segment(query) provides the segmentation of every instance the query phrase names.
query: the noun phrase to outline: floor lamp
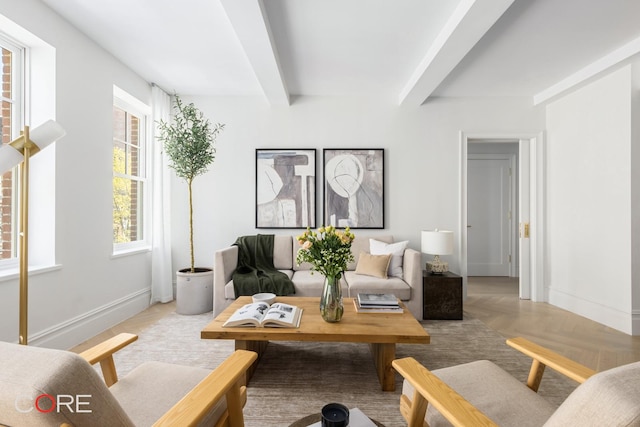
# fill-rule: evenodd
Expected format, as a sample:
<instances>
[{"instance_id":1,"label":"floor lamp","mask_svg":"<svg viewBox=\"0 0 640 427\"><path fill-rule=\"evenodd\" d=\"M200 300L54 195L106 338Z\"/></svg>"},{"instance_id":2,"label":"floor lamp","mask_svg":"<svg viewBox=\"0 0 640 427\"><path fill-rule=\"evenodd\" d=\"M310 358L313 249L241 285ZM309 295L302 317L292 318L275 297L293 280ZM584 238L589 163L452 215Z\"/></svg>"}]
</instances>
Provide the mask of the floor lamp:
<instances>
[{"instance_id":1,"label":"floor lamp","mask_svg":"<svg viewBox=\"0 0 640 427\"><path fill-rule=\"evenodd\" d=\"M3 174L20 164L20 178L19 199L20 216L19 247L20 251L19 258L19 343L27 346L28 326L28 227L29 187L29 163L31 157L65 135L65 130L52 119L31 130L26 125L20 136L9 143L0 146L0 173Z\"/></svg>"}]
</instances>

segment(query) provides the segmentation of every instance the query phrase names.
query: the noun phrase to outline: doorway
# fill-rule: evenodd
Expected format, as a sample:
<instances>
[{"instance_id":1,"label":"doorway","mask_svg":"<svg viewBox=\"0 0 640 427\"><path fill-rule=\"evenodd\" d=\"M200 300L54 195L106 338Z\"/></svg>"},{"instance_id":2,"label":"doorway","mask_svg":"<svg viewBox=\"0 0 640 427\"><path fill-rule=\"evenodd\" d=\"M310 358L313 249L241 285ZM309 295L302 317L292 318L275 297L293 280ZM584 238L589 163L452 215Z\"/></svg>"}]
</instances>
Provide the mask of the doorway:
<instances>
[{"instance_id":1,"label":"doorway","mask_svg":"<svg viewBox=\"0 0 640 427\"><path fill-rule=\"evenodd\" d=\"M468 202L467 247L469 276L497 276L518 277L517 222L518 215L517 208L518 193L517 188L517 170L518 142L496 143L478 141L469 144L468 163Z\"/></svg>"},{"instance_id":2,"label":"doorway","mask_svg":"<svg viewBox=\"0 0 640 427\"><path fill-rule=\"evenodd\" d=\"M516 180L511 191L510 212L499 214L508 218L510 213L512 219L507 229L510 236L508 245L503 234L491 231L494 242L489 244L500 246L500 250L492 251L495 256L503 256L502 248L509 247L511 252L510 276L519 278L519 298L537 301L544 301L544 289L542 280L544 275L543 254L543 176L542 172L543 146L543 134L525 134L504 136L472 134L460 132L461 147L460 206L460 236L458 240L461 274L463 278L463 288L465 296L467 291L467 278L476 266L469 266L469 250L476 251L468 239L474 237L472 231L474 226L469 220L469 209L474 200L469 194L476 182L469 184L469 175L475 173L474 157L483 156L494 157L508 146L517 147L516 161L511 160L512 181ZM485 174L502 175L501 182L505 182L504 172L496 173L495 170L504 169L506 164L498 162L494 171ZM499 188L500 199L507 198L503 189ZM500 243L496 243L499 237Z\"/></svg>"}]
</instances>

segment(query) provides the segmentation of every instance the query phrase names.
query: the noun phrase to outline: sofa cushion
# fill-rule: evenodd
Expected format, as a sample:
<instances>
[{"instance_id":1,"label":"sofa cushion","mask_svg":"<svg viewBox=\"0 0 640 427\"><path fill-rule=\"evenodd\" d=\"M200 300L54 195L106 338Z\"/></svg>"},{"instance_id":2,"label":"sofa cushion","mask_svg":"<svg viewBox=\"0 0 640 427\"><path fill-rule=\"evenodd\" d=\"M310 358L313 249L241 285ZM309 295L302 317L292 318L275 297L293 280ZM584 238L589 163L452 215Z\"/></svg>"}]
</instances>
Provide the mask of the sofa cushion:
<instances>
[{"instance_id":1,"label":"sofa cushion","mask_svg":"<svg viewBox=\"0 0 640 427\"><path fill-rule=\"evenodd\" d=\"M405 241L394 243L389 243L374 239L370 239L370 253L376 255L391 254L392 258L389 267L388 275L401 278L403 277L403 260L404 252L409 242Z\"/></svg>"},{"instance_id":2,"label":"sofa cushion","mask_svg":"<svg viewBox=\"0 0 640 427\"><path fill-rule=\"evenodd\" d=\"M354 271L346 271L344 277L348 285L349 292L348 297L357 297L357 293L392 293L401 300L406 301L411 300L411 288L406 282L399 278L394 277L390 277L386 279L358 274ZM348 295L343 293L344 297Z\"/></svg>"},{"instance_id":3,"label":"sofa cushion","mask_svg":"<svg viewBox=\"0 0 640 427\"><path fill-rule=\"evenodd\" d=\"M356 274L365 275L386 279L387 277L387 273L391 258L391 254L383 255L372 255L365 252L361 252L359 258L355 272Z\"/></svg>"},{"instance_id":4,"label":"sofa cushion","mask_svg":"<svg viewBox=\"0 0 640 427\"><path fill-rule=\"evenodd\" d=\"M236 299L233 281L233 280L231 280L225 284L224 291L225 299ZM289 279L292 279L293 275L293 270L286 270L282 269L278 271L286 274ZM295 296L301 296L299 295L295 294L297 295Z\"/></svg>"},{"instance_id":5,"label":"sofa cushion","mask_svg":"<svg viewBox=\"0 0 640 427\"><path fill-rule=\"evenodd\" d=\"M370 253L370 236L360 235L356 233L356 238L353 240L351 248L354 257L354 261L348 264L347 269L351 271L355 271L359 257L361 252ZM386 243L393 243L393 236L389 235L382 235L380 236L376 236L375 239Z\"/></svg>"},{"instance_id":6,"label":"sofa cushion","mask_svg":"<svg viewBox=\"0 0 640 427\"><path fill-rule=\"evenodd\" d=\"M296 260L291 258L292 248L295 239L287 235L274 235L274 240L273 263L275 268L281 270L291 270ZM298 246L297 240L294 246Z\"/></svg>"},{"instance_id":7,"label":"sofa cushion","mask_svg":"<svg viewBox=\"0 0 640 427\"><path fill-rule=\"evenodd\" d=\"M370 245L368 236L362 236L356 233L356 236L352 243L351 250L355 260L347 265L347 270L354 271L356 268L360 253L363 252L370 253L369 249ZM311 264L305 262L298 266L296 262L296 257L300 247L300 246L294 236L293 240L292 249L293 269L296 271L310 270ZM393 237L390 235L375 236L377 240L388 243L393 243Z\"/></svg>"},{"instance_id":8,"label":"sofa cushion","mask_svg":"<svg viewBox=\"0 0 640 427\"><path fill-rule=\"evenodd\" d=\"M634 426L640 425L640 361L597 373L574 390L547 422L545 426L587 425Z\"/></svg>"},{"instance_id":9,"label":"sofa cushion","mask_svg":"<svg viewBox=\"0 0 640 427\"><path fill-rule=\"evenodd\" d=\"M293 275L292 281L293 280L296 292L295 297L320 297L323 290L325 278L320 273L307 270L303 270L301 271L296 271ZM343 276L340 281L343 296L348 296L348 291L347 284Z\"/></svg>"}]
</instances>

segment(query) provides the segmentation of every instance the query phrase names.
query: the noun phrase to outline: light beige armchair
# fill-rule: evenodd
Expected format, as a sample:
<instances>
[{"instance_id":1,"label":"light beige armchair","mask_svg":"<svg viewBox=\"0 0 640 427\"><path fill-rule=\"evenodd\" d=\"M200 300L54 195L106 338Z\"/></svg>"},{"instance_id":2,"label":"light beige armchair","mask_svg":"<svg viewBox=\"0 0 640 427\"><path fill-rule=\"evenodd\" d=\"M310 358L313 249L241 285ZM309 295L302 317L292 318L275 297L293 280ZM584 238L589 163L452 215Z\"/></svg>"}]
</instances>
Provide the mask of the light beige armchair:
<instances>
[{"instance_id":1,"label":"light beige armchair","mask_svg":"<svg viewBox=\"0 0 640 427\"><path fill-rule=\"evenodd\" d=\"M189 426L193 425L244 426L242 409L246 401L245 372L257 358L256 352L237 350L214 370L156 362L144 363L119 380L117 375L113 357L115 352L137 339L134 334L120 334L78 355L71 352L0 342L0 424L20 426L59 426L63 425L84 426ZM101 363L104 381L90 364Z\"/></svg>"},{"instance_id":2,"label":"light beige armchair","mask_svg":"<svg viewBox=\"0 0 640 427\"><path fill-rule=\"evenodd\" d=\"M640 361L598 373L588 368L523 338L507 339L508 344L531 357L533 361L526 385L489 361L481 361L430 371L412 358L393 360L393 367L404 377L403 392L401 396L400 411L410 427L461 426L601 426L640 426ZM577 387L557 409L537 393L546 365L581 384Z\"/></svg>"}]
</instances>

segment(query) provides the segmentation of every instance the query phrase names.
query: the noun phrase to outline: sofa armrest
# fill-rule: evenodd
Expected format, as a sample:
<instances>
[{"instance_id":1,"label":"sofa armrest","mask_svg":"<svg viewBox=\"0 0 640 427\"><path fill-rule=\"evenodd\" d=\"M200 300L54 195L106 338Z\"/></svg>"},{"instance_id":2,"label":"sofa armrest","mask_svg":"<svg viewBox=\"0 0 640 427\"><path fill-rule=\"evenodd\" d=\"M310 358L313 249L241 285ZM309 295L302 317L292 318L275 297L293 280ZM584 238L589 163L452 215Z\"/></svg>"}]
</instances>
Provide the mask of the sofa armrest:
<instances>
[{"instance_id":1,"label":"sofa armrest","mask_svg":"<svg viewBox=\"0 0 640 427\"><path fill-rule=\"evenodd\" d=\"M222 310L226 306L224 289L226 284L232 279L232 276L237 267L238 254L239 248L234 245L220 250L216 251L214 255L214 270L213 293L213 315L217 316Z\"/></svg>"},{"instance_id":2,"label":"sofa armrest","mask_svg":"<svg viewBox=\"0 0 640 427\"><path fill-rule=\"evenodd\" d=\"M403 279L411 288L411 300L405 303L416 319L422 319L423 297L422 261L422 254L416 250L409 248L407 248L404 253L403 260Z\"/></svg>"},{"instance_id":3,"label":"sofa armrest","mask_svg":"<svg viewBox=\"0 0 640 427\"><path fill-rule=\"evenodd\" d=\"M101 366L101 368L105 382L108 387L116 383L118 379L114 361L113 354L138 339L138 336L130 333L121 333L98 344L79 354L83 358L92 365L99 362Z\"/></svg>"}]
</instances>

